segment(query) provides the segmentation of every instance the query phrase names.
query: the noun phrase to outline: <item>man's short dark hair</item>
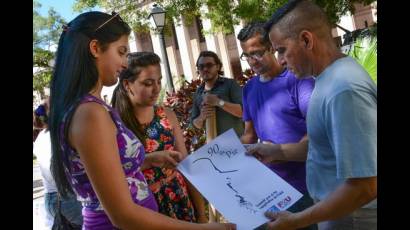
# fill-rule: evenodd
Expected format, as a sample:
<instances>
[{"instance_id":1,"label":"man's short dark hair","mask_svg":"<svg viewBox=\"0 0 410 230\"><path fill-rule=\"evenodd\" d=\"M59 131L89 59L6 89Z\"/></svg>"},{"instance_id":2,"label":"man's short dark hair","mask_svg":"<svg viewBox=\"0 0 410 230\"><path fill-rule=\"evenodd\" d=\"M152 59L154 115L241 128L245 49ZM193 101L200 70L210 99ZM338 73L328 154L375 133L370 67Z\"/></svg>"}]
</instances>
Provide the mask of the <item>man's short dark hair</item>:
<instances>
[{"instance_id":1,"label":"man's short dark hair","mask_svg":"<svg viewBox=\"0 0 410 230\"><path fill-rule=\"evenodd\" d=\"M253 22L243 27L245 28L242 28L237 37L237 39L241 42L245 42L249 39L257 35L261 36L260 37L260 42L264 45L270 47L271 45L268 38L267 33L267 32L264 27L265 25L265 23L261 22Z\"/></svg>"},{"instance_id":2,"label":"man's short dark hair","mask_svg":"<svg viewBox=\"0 0 410 230\"><path fill-rule=\"evenodd\" d=\"M271 27L281 20L285 15L291 11L302 1L305 1L303 0L289 0L289 1L272 14L271 18L265 24L265 30L266 30L268 34L271 28Z\"/></svg>"},{"instance_id":3,"label":"man's short dark hair","mask_svg":"<svg viewBox=\"0 0 410 230\"><path fill-rule=\"evenodd\" d=\"M272 15L269 21L264 25L268 35L274 26L285 36L294 38L298 36L301 31L307 30L316 34L319 38L333 42L331 31L331 25L329 21L328 17L321 7L314 3L310 0L291 0L285 4L281 7L274 13Z\"/></svg>"}]
</instances>

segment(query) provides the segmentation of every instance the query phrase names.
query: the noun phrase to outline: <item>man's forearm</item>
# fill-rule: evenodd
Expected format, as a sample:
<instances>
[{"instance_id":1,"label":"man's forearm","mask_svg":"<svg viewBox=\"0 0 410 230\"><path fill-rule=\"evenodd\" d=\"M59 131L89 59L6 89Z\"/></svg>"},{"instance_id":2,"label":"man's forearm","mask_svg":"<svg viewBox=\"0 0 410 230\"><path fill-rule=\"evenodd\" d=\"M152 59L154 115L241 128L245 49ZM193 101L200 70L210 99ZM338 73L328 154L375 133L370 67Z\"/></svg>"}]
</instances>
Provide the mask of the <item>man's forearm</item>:
<instances>
[{"instance_id":1,"label":"man's forearm","mask_svg":"<svg viewBox=\"0 0 410 230\"><path fill-rule=\"evenodd\" d=\"M272 144L271 148L269 151L276 154L274 156L272 159L275 161L306 161L307 157L308 147L308 139L305 135L298 143L276 144Z\"/></svg>"},{"instance_id":2,"label":"man's forearm","mask_svg":"<svg viewBox=\"0 0 410 230\"><path fill-rule=\"evenodd\" d=\"M236 104L225 101L225 103L223 107L221 108L225 111L237 117L242 117L242 108L240 104Z\"/></svg>"},{"instance_id":3,"label":"man's forearm","mask_svg":"<svg viewBox=\"0 0 410 230\"><path fill-rule=\"evenodd\" d=\"M346 182L341 185L325 199L319 202L313 206L299 213L295 213L298 227L302 227L310 225L314 223L330 220L338 219L350 213L377 198L377 177L370 177L368 178L361 178L347 179Z\"/></svg>"},{"instance_id":4,"label":"man's forearm","mask_svg":"<svg viewBox=\"0 0 410 230\"><path fill-rule=\"evenodd\" d=\"M246 144L253 144L257 142L257 137L253 135L249 134L245 134L247 133L244 134L240 137L241 143Z\"/></svg>"},{"instance_id":5,"label":"man's forearm","mask_svg":"<svg viewBox=\"0 0 410 230\"><path fill-rule=\"evenodd\" d=\"M306 161L307 158L308 146L307 140L298 143L280 144L280 150L284 158L280 160L293 161Z\"/></svg>"}]
</instances>

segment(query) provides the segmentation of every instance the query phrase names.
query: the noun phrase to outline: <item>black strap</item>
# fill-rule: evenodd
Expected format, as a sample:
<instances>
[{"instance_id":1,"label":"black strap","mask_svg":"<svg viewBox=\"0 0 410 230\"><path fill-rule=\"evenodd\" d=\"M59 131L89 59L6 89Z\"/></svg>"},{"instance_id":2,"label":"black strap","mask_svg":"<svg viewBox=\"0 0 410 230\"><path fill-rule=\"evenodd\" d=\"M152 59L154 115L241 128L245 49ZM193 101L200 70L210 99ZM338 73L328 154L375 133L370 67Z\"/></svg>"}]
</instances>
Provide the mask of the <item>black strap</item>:
<instances>
[{"instance_id":1,"label":"black strap","mask_svg":"<svg viewBox=\"0 0 410 230\"><path fill-rule=\"evenodd\" d=\"M62 199L59 193L57 193L57 205L55 214L54 223L52 227L52 230L80 230L81 228L81 226L75 224L66 219L64 215L62 214L61 205Z\"/></svg>"},{"instance_id":2,"label":"black strap","mask_svg":"<svg viewBox=\"0 0 410 230\"><path fill-rule=\"evenodd\" d=\"M59 193L57 193L57 205L56 210L59 215L62 214L61 211L61 197Z\"/></svg>"}]
</instances>

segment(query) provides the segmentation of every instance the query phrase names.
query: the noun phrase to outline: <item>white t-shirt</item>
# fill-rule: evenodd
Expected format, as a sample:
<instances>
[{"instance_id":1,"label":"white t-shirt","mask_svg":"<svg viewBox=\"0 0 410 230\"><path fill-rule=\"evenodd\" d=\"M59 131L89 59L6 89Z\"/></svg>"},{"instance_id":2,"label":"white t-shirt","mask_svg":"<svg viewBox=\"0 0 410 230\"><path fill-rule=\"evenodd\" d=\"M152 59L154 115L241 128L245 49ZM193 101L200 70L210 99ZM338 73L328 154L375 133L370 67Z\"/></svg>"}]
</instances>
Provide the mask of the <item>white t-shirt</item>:
<instances>
[{"instance_id":1,"label":"white t-shirt","mask_svg":"<svg viewBox=\"0 0 410 230\"><path fill-rule=\"evenodd\" d=\"M55 183L50 171L51 155L51 145L50 134L48 130L44 129L39 134L33 146L33 152L36 157L39 164L45 190L46 193L58 192L57 191Z\"/></svg>"}]
</instances>

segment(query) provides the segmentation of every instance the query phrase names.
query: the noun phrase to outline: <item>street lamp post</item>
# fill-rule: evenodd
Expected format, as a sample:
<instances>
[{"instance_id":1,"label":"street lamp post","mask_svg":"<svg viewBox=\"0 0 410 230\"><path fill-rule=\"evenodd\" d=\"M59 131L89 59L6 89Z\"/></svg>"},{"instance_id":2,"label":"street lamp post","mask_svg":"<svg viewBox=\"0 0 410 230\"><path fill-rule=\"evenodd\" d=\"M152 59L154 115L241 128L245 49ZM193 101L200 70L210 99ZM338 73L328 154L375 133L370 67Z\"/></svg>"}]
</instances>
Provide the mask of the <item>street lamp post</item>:
<instances>
[{"instance_id":1,"label":"street lamp post","mask_svg":"<svg viewBox=\"0 0 410 230\"><path fill-rule=\"evenodd\" d=\"M164 64L166 75L168 82L167 87L168 85L168 92L170 93L175 92L171 73L168 60L168 56L166 50L164 35L165 17L166 11L165 11L160 7L156 4L154 4L150 14L149 19L154 22L153 23L156 27L159 32L160 44L162 52L162 58L164 62Z\"/></svg>"}]
</instances>

